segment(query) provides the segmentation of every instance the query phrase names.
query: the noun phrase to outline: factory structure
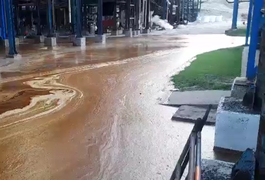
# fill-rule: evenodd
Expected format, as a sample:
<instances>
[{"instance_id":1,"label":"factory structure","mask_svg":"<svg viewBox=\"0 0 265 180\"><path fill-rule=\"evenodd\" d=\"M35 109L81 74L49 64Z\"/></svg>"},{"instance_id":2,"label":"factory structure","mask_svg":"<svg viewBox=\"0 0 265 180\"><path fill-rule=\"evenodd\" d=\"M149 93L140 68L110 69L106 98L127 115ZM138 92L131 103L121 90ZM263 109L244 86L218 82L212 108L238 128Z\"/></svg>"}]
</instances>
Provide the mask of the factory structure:
<instances>
[{"instance_id":1,"label":"factory structure","mask_svg":"<svg viewBox=\"0 0 265 180\"><path fill-rule=\"evenodd\" d=\"M8 57L13 57L17 55L16 45L25 38L34 38L36 43L45 43L46 46L56 46L58 36L68 36L75 46L86 46L86 37L94 37L97 42L105 43L106 39L109 35L116 36L124 35L128 37L136 36L142 33L150 33L152 24L151 19L152 15L159 15L161 18L166 19L172 24L179 24L184 21L195 21L197 16L200 2L196 0L190 0L186 1L182 0L0 0L1 7L0 12L0 36L2 45L9 47Z\"/></svg>"}]
</instances>

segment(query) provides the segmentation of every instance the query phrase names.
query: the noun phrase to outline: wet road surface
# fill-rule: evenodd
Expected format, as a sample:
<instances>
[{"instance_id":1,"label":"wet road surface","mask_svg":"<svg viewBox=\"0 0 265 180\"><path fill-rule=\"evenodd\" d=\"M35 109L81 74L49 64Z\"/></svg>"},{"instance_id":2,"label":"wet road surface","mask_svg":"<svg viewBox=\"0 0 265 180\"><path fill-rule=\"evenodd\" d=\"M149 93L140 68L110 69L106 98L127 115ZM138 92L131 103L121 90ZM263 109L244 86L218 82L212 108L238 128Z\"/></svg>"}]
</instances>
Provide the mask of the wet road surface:
<instances>
[{"instance_id":1,"label":"wet road surface","mask_svg":"<svg viewBox=\"0 0 265 180\"><path fill-rule=\"evenodd\" d=\"M206 35L202 36L177 37L155 36L132 39L117 39L110 45L93 45L84 50L61 46L54 50L42 50L44 47L35 47L29 50L30 54L25 50L24 59L19 61L3 60L0 66L1 76L0 95L1 99L0 104L1 109L0 116L0 179L14 180L19 179L111 179L115 180L120 179L168 179L173 171L174 166L192 128L192 124L176 122L170 120L176 109L158 104L168 93L170 77L183 68L192 57L198 53L220 48L239 45L243 43L245 39L227 37L223 35ZM215 158L213 151L214 127L206 126L203 131L203 158Z\"/></svg>"}]
</instances>

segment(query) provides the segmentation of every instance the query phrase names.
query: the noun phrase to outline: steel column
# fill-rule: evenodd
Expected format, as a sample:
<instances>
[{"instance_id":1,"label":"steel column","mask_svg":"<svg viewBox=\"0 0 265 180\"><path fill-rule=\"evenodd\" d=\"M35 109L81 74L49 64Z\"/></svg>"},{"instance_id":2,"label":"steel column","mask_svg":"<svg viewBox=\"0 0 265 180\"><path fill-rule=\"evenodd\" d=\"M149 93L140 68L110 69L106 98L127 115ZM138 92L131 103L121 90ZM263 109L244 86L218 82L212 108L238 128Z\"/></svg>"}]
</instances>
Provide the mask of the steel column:
<instances>
[{"instance_id":1,"label":"steel column","mask_svg":"<svg viewBox=\"0 0 265 180\"><path fill-rule=\"evenodd\" d=\"M129 30L130 28L130 6L131 2L130 1L132 0L127 0L125 6L126 4L125 13L125 30Z\"/></svg>"},{"instance_id":2,"label":"steel column","mask_svg":"<svg viewBox=\"0 0 265 180\"><path fill-rule=\"evenodd\" d=\"M250 80L255 78L256 74L255 60L256 53L259 36L259 32L261 19L261 10L263 3L264 2L260 0L256 0L254 3L253 15L251 29L251 36L249 49L248 56L247 68L247 72L246 74L248 79L250 79Z\"/></svg>"},{"instance_id":3,"label":"steel column","mask_svg":"<svg viewBox=\"0 0 265 180\"><path fill-rule=\"evenodd\" d=\"M115 33L118 29L117 22L118 24L117 10L117 0L115 0L114 4L115 2L114 9L114 22L113 31L115 31Z\"/></svg>"},{"instance_id":4,"label":"steel column","mask_svg":"<svg viewBox=\"0 0 265 180\"><path fill-rule=\"evenodd\" d=\"M5 11L7 22L8 35L9 45L9 51L8 55L11 56L13 56L17 54L15 42L15 33L13 19L13 0L5 0Z\"/></svg>"},{"instance_id":5,"label":"steel column","mask_svg":"<svg viewBox=\"0 0 265 180\"><path fill-rule=\"evenodd\" d=\"M150 0L147 0L147 6L146 10L147 8L146 19L146 24L145 29L148 30L150 29Z\"/></svg>"},{"instance_id":6,"label":"steel column","mask_svg":"<svg viewBox=\"0 0 265 180\"><path fill-rule=\"evenodd\" d=\"M82 31L81 16L81 0L76 0L76 19L77 33L77 37L80 38L82 37Z\"/></svg>"},{"instance_id":7,"label":"steel column","mask_svg":"<svg viewBox=\"0 0 265 180\"><path fill-rule=\"evenodd\" d=\"M76 23L76 17L75 19L76 15L76 0L70 0L71 2L71 20L72 30L72 34L76 34L77 30Z\"/></svg>"},{"instance_id":8,"label":"steel column","mask_svg":"<svg viewBox=\"0 0 265 180\"><path fill-rule=\"evenodd\" d=\"M47 11L48 17L48 25L49 29L47 37L53 37L53 30L52 15L52 5L51 1L53 0L48 0L47 7L48 13Z\"/></svg>"},{"instance_id":9,"label":"steel column","mask_svg":"<svg viewBox=\"0 0 265 180\"><path fill-rule=\"evenodd\" d=\"M1 28L2 26L1 31L1 35L3 39L6 39L7 38L7 34L6 30L7 30L6 24L6 20L5 16L6 18L5 11L5 4L4 0L0 0L1 5L0 9L1 7Z\"/></svg>"},{"instance_id":10,"label":"steel column","mask_svg":"<svg viewBox=\"0 0 265 180\"><path fill-rule=\"evenodd\" d=\"M37 17L37 35L40 35L38 36L42 35L41 30L41 25L40 10L40 0L37 0L36 3Z\"/></svg>"},{"instance_id":11,"label":"steel column","mask_svg":"<svg viewBox=\"0 0 265 180\"><path fill-rule=\"evenodd\" d=\"M13 1L15 2L14 5L14 20L15 30L16 36L20 34L18 33L19 29L19 11L18 4L18 0Z\"/></svg>"},{"instance_id":12,"label":"steel column","mask_svg":"<svg viewBox=\"0 0 265 180\"><path fill-rule=\"evenodd\" d=\"M162 19L167 19L167 11L168 5L167 0L163 0L163 10Z\"/></svg>"},{"instance_id":13,"label":"steel column","mask_svg":"<svg viewBox=\"0 0 265 180\"><path fill-rule=\"evenodd\" d=\"M239 0L234 0L233 13L232 25L231 29L237 29L237 24L238 12L239 4Z\"/></svg>"},{"instance_id":14,"label":"steel column","mask_svg":"<svg viewBox=\"0 0 265 180\"><path fill-rule=\"evenodd\" d=\"M135 19L136 17L135 22L135 29L138 30L140 29L140 2L139 1L141 0L135 0L135 12L136 14Z\"/></svg>"},{"instance_id":15,"label":"steel column","mask_svg":"<svg viewBox=\"0 0 265 180\"><path fill-rule=\"evenodd\" d=\"M248 44L250 31L251 24L251 20L253 12L253 0L250 0L249 5L248 15L247 24L246 36L245 45L248 45L249 43Z\"/></svg>"},{"instance_id":16,"label":"steel column","mask_svg":"<svg viewBox=\"0 0 265 180\"><path fill-rule=\"evenodd\" d=\"M98 14L98 20L97 24L98 28L98 35L103 35L103 21L102 23L103 17L103 0L98 0L98 10L97 8Z\"/></svg>"}]
</instances>

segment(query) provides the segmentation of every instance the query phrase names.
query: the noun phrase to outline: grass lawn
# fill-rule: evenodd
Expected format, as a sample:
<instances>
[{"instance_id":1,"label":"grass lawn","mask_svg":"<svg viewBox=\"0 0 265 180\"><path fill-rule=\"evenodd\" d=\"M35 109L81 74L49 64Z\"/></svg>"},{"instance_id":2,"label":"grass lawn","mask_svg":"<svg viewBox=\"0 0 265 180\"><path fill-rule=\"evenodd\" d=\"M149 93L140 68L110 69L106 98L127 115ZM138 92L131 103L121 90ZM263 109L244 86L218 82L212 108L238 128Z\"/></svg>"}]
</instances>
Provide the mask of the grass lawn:
<instances>
[{"instance_id":1,"label":"grass lawn","mask_svg":"<svg viewBox=\"0 0 265 180\"><path fill-rule=\"evenodd\" d=\"M226 31L225 34L229 36L246 36L246 28L238 28L238 29L231 31Z\"/></svg>"},{"instance_id":2,"label":"grass lawn","mask_svg":"<svg viewBox=\"0 0 265 180\"><path fill-rule=\"evenodd\" d=\"M243 48L242 46L236 47L231 48L221 49L197 55L196 60L194 61L186 68L178 74L173 76L172 80L174 83L175 87L183 91L186 90L216 90L220 89L225 90L229 90L233 81L234 77L240 76L241 70L241 60Z\"/></svg>"}]
</instances>

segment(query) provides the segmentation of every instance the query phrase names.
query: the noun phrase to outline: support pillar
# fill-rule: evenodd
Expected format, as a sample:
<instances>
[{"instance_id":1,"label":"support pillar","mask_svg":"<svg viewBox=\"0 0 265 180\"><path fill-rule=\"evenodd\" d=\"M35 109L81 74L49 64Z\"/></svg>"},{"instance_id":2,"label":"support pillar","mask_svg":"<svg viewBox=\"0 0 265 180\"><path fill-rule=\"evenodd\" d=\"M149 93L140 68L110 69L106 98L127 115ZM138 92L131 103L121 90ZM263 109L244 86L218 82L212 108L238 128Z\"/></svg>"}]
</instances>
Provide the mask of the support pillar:
<instances>
[{"instance_id":1,"label":"support pillar","mask_svg":"<svg viewBox=\"0 0 265 180\"><path fill-rule=\"evenodd\" d=\"M37 36L35 38L35 42L38 43L44 43L45 38L42 34L41 29L41 25L40 10L40 0L37 0L36 3L37 19Z\"/></svg>"},{"instance_id":2,"label":"support pillar","mask_svg":"<svg viewBox=\"0 0 265 180\"><path fill-rule=\"evenodd\" d=\"M125 32L124 32L126 37L132 37L133 35L131 24L131 18L130 20L131 16L131 7L130 9L131 5L131 0L127 0L125 6L126 4L125 17Z\"/></svg>"},{"instance_id":3,"label":"support pillar","mask_svg":"<svg viewBox=\"0 0 265 180\"><path fill-rule=\"evenodd\" d=\"M125 16L125 29L127 32L130 28L130 1L132 0L128 0L126 1Z\"/></svg>"},{"instance_id":4,"label":"support pillar","mask_svg":"<svg viewBox=\"0 0 265 180\"><path fill-rule=\"evenodd\" d=\"M14 20L15 30L16 34L14 35L19 36L19 31L18 33L19 29L19 13L18 0L15 0L14 3Z\"/></svg>"},{"instance_id":5,"label":"support pillar","mask_svg":"<svg viewBox=\"0 0 265 180\"><path fill-rule=\"evenodd\" d=\"M37 17L37 35L40 36L42 35L41 30L41 25L40 10L40 0L35 1L38 3L36 3Z\"/></svg>"},{"instance_id":6,"label":"support pillar","mask_svg":"<svg viewBox=\"0 0 265 180\"><path fill-rule=\"evenodd\" d=\"M233 30L237 29L237 25L238 13L239 4L239 0L234 0L233 12L233 16L231 30Z\"/></svg>"},{"instance_id":7,"label":"support pillar","mask_svg":"<svg viewBox=\"0 0 265 180\"><path fill-rule=\"evenodd\" d=\"M16 49L15 38L15 32L13 20L13 0L5 0L5 13L7 21L8 38L9 46L9 51L7 57L13 58L18 57L18 54Z\"/></svg>"},{"instance_id":8,"label":"support pillar","mask_svg":"<svg viewBox=\"0 0 265 180\"><path fill-rule=\"evenodd\" d=\"M81 16L81 0L76 0L76 24L77 28L76 37L74 40L73 44L74 46L78 46L85 47L86 45L86 38L82 36L82 31Z\"/></svg>"},{"instance_id":9,"label":"support pillar","mask_svg":"<svg viewBox=\"0 0 265 180\"><path fill-rule=\"evenodd\" d=\"M77 32L76 27L77 29L76 24L76 17L75 19L76 13L76 0L70 0L71 2L71 18L72 32L73 35L76 35L76 30Z\"/></svg>"},{"instance_id":10,"label":"support pillar","mask_svg":"<svg viewBox=\"0 0 265 180\"><path fill-rule=\"evenodd\" d=\"M140 4L140 0L135 0L135 35L140 35L140 6L141 8Z\"/></svg>"},{"instance_id":11,"label":"support pillar","mask_svg":"<svg viewBox=\"0 0 265 180\"><path fill-rule=\"evenodd\" d=\"M114 18L113 16L114 21L114 25L112 31L112 35L118 35L119 33L118 34L119 26L118 28L119 22L119 16L118 12L119 8L117 2L117 0L115 0L114 11Z\"/></svg>"},{"instance_id":12,"label":"support pillar","mask_svg":"<svg viewBox=\"0 0 265 180\"><path fill-rule=\"evenodd\" d=\"M53 19L52 16L52 3L51 1L53 0L48 0L47 7L48 13L47 11L48 17L48 32L47 39L46 37L44 44L45 42L45 45L49 47L53 47L57 45L57 42L56 37L54 37L53 25L52 20Z\"/></svg>"},{"instance_id":13,"label":"support pillar","mask_svg":"<svg viewBox=\"0 0 265 180\"><path fill-rule=\"evenodd\" d=\"M145 1L147 2L146 15L145 20L146 18L145 22L146 22L144 31L143 32L143 33L147 33L146 34L150 32L150 0Z\"/></svg>"},{"instance_id":14,"label":"support pillar","mask_svg":"<svg viewBox=\"0 0 265 180\"><path fill-rule=\"evenodd\" d=\"M6 25L5 10L4 0L0 0L1 16L0 14L1 18L0 20L1 22L1 28L2 26L1 31L1 35L3 40L6 39L7 39L7 35L6 31L7 29Z\"/></svg>"},{"instance_id":15,"label":"support pillar","mask_svg":"<svg viewBox=\"0 0 265 180\"><path fill-rule=\"evenodd\" d=\"M253 16L252 20L251 31L251 36L249 49L247 67L247 77L249 80L254 79L256 75L257 69L255 66L255 59L258 42L259 37L259 33L261 18L261 9L263 5L263 1L259 0L261 1L255 1L254 4Z\"/></svg>"},{"instance_id":16,"label":"support pillar","mask_svg":"<svg viewBox=\"0 0 265 180\"><path fill-rule=\"evenodd\" d=\"M98 35L96 37L96 42L97 42L105 44L106 40L106 36L103 32L103 20L102 22L103 18L103 0L98 0L98 17L97 21L98 31Z\"/></svg>"},{"instance_id":17,"label":"support pillar","mask_svg":"<svg viewBox=\"0 0 265 180\"><path fill-rule=\"evenodd\" d=\"M167 0L163 0L163 10L162 19L166 20L167 18L167 9L168 7Z\"/></svg>"}]
</instances>

